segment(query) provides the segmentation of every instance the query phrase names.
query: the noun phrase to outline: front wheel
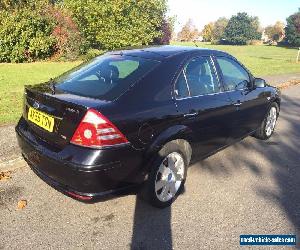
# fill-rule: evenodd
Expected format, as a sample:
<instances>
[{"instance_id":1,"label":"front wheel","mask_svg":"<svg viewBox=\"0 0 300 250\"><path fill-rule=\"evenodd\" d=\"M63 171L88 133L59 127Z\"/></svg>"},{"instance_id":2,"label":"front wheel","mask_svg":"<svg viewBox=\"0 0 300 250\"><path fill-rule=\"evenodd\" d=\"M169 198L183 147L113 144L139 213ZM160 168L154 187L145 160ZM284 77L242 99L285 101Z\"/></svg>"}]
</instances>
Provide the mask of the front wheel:
<instances>
[{"instance_id":1,"label":"front wheel","mask_svg":"<svg viewBox=\"0 0 300 250\"><path fill-rule=\"evenodd\" d=\"M279 108L277 104L278 103L272 103L270 107L269 111L266 116L264 120L261 125L255 133L254 136L255 137L262 140L266 140L270 138L272 135L274 131L278 117L279 113Z\"/></svg>"}]
</instances>

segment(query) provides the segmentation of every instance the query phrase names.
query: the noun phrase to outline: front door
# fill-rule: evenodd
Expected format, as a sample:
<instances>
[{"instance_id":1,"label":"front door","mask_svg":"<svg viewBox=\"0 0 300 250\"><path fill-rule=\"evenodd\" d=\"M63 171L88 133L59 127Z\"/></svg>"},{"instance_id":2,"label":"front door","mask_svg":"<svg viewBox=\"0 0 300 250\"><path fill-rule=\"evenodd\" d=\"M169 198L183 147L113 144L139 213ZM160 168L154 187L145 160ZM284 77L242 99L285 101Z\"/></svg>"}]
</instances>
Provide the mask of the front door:
<instances>
[{"instance_id":1,"label":"front door","mask_svg":"<svg viewBox=\"0 0 300 250\"><path fill-rule=\"evenodd\" d=\"M253 88L252 80L251 77L245 68L234 59L227 57L216 57L217 64L220 70L225 90L228 94L231 100L232 104L232 111L230 117L227 118L232 121L229 133L228 143L231 143L238 139L239 139L252 132L258 127L266 110L266 98L261 90Z\"/></svg>"}]
</instances>

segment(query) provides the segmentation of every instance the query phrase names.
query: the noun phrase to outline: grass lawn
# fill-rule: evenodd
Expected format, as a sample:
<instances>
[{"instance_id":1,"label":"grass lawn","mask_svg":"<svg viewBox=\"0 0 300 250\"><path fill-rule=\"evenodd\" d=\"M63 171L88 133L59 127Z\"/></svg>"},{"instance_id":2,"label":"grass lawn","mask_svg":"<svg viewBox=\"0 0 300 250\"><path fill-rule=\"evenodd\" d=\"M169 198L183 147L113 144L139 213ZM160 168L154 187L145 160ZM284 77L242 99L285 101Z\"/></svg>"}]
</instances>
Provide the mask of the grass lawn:
<instances>
[{"instance_id":1,"label":"grass lawn","mask_svg":"<svg viewBox=\"0 0 300 250\"><path fill-rule=\"evenodd\" d=\"M0 125L12 123L16 123L21 114L23 87L26 84L32 84L45 81L52 77L56 76L79 64L81 62L36 62L38 63L14 64L0 64ZM204 47L226 51L235 56L252 71L254 75L259 76L272 75L277 74L300 73L300 63L296 64L295 61L297 53L296 49L283 48L272 46L235 46L213 45L206 43L197 43L199 47ZM194 46L194 43L173 43L173 44L189 46Z\"/></svg>"},{"instance_id":2,"label":"grass lawn","mask_svg":"<svg viewBox=\"0 0 300 250\"><path fill-rule=\"evenodd\" d=\"M233 46L227 45L212 45L208 43L200 42L196 44L200 47L221 50L230 53L243 63L255 76L262 76L280 74L296 73L300 73L300 61L298 64L296 63L297 49L264 45ZM174 42L173 45L195 46L194 42Z\"/></svg>"},{"instance_id":3,"label":"grass lawn","mask_svg":"<svg viewBox=\"0 0 300 250\"><path fill-rule=\"evenodd\" d=\"M21 114L22 106L23 86L26 84L32 84L42 82L47 80L62 73L75 66L79 64L79 62L38 62L36 63L12 64L0 64L0 125L10 123L16 123Z\"/></svg>"}]
</instances>

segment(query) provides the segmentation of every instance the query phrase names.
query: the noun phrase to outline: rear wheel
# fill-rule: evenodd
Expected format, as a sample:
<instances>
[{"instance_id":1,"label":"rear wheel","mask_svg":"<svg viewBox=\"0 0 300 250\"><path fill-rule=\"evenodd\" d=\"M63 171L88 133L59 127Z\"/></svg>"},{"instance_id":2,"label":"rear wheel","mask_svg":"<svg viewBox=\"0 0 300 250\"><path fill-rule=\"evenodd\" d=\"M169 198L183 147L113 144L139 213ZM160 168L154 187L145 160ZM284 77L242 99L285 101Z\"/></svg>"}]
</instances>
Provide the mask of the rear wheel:
<instances>
[{"instance_id":1,"label":"rear wheel","mask_svg":"<svg viewBox=\"0 0 300 250\"><path fill-rule=\"evenodd\" d=\"M148 180L145 184L143 195L146 200L152 205L156 207L163 208L171 205L172 203L182 191L186 178L187 172L187 168L189 160L187 154L181 146L174 142L170 142L163 147L159 152L152 165Z\"/></svg>"},{"instance_id":2,"label":"rear wheel","mask_svg":"<svg viewBox=\"0 0 300 250\"><path fill-rule=\"evenodd\" d=\"M279 108L277 104L278 103L272 103L268 113L267 114L264 120L258 130L255 132L254 137L259 138L257 139L265 140L269 139L272 135L274 131L279 113Z\"/></svg>"}]
</instances>

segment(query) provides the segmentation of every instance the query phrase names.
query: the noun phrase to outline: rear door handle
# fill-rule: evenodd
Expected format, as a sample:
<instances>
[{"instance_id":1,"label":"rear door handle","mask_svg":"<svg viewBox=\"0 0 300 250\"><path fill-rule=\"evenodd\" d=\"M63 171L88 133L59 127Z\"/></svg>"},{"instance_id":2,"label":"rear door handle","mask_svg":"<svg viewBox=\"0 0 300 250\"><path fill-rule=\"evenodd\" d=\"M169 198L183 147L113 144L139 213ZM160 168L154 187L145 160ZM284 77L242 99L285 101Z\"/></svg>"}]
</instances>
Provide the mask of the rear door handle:
<instances>
[{"instance_id":1,"label":"rear door handle","mask_svg":"<svg viewBox=\"0 0 300 250\"><path fill-rule=\"evenodd\" d=\"M238 106L237 107L242 105L242 102L238 101L238 102L233 104L234 106Z\"/></svg>"},{"instance_id":2,"label":"rear door handle","mask_svg":"<svg viewBox=\"0 0 300 250\"><path fill-rule=\"evenodd\" d=\"M185 114L184 113L184 117L193 117L198 115L198 112L193 112Z\"/></svg>"}]
</instances>

